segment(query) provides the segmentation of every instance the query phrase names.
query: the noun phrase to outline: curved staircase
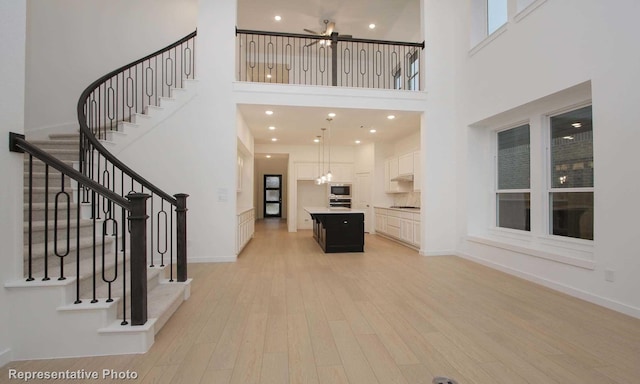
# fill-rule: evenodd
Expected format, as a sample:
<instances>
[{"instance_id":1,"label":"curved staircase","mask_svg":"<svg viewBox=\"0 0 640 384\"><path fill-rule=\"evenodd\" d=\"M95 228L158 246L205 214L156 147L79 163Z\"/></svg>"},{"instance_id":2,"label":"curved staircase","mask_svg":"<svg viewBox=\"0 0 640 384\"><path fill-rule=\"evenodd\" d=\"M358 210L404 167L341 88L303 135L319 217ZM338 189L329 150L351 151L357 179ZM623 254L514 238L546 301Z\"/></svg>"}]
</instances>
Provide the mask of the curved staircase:
<instances>
[{"instance_id":1,"label":"curved staircase","mask_svg":"<svg viewBox=\"0 0 640 384\"><path fill-rule=\"evenodd\" d=\"M153 344L154 336L190 294L190 280L186 276L186 194L170 196L122 164L105 146L117 152L142 136L168 113L166 106L177 108L190 98L186 92L169 84L166 96L152 97L131 109L127 101L128 114L121 111L119 120L111 119L115 107L105 106L102 122L94 114L95 90L103 86L99 79L84 92L79 103L80 132L71 134L51 134L48 140L26 141L23 137L11 138L13 151L24 152L24 250L23 277L5 284L12 309L9 317L15 323L13 360L132 353L144 353ZM153 54L176 59L166 52L187 39L196 37L194 33L181 41ZM105 77L108 85L113 73L125 73L122 68ZM110 85L105 94L116 95ZM122 78L128 92L128 77ZM180 86L186 86L188 81L181 79ZM123 68L130 70L135 63Z\"/></svg>"}]
</instances>

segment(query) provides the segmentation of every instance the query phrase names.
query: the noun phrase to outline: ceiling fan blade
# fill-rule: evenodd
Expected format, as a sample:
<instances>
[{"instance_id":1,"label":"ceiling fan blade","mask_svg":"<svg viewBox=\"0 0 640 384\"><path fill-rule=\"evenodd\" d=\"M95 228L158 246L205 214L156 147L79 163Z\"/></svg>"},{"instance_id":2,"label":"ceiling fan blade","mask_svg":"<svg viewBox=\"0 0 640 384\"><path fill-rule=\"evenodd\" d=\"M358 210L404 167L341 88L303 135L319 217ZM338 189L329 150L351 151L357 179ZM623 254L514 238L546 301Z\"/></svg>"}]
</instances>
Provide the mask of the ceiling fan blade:
<instances>
[{"instance_id":1,"label":"ceiling fan blade","mask_svg":"<svg viewBox=\"0 0 640 384\"><path fill-rule=\"evenodd\" d=\"M340 37L349 39L353 38L352 35L345 35L347 34L343 35L341 33Z\"/></svg>"},{"instance_id":2,"label":"ceiling fan blade","mask_svg":"<svg viewBox=\"0 0 640 384\"><path fill-rule=\"evenodd\" d=\"M324 35L329 36L327 35L331 35L335 27L335 22L329 22L325 31L323 34Z\"/></svg>"},{"instance_id":3,"label":"ceiling fan blade","mask_svg":"<svg viewBox=\"0 0 640 384\"><path fill-rule=\"evenodd\" d=\"M320 41L321 40L316 40L308 44L304 45L304 47L309 47L319 43Z\"/></svg>"},{"instance_id":4,"label":"ceiling fan blade","mask_svg":"<svg viewBox=\"0 0 640 384\"><path fill-rule=\"evenodd\" d=\"M303 29L305 32L316 35L319 35L319 33L312 30L307 29Z\"/></svg>"}]
</instances>

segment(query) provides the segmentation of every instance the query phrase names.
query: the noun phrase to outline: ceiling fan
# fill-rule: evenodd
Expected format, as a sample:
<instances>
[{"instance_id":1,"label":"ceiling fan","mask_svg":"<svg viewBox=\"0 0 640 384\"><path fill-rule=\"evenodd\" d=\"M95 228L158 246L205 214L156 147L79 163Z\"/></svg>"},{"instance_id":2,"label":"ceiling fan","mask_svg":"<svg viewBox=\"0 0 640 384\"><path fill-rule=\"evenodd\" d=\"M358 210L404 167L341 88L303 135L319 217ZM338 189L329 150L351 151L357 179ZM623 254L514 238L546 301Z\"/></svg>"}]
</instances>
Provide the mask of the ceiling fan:
<instances>
[{"instance_id":1,"label":"ceiling fan","mask_svg":"<svg viewBox=\"0 0 640 384\"><path fill-rule=\"evenodd\" d=\"M314 35L321 36L330 37L334 33L335 27L335 22L326 19L322 21L324 22L325 28L323 32L318 32L308 29L302 29L306 32ZM310 46L319 43L322 45L329 45L332 43L328 40L322 40L317 40L304 46ZM342 35L345 37L350 37L352 36L346 35Z\"/></svg>"},{"instance_id":2,"label":"ceiling fan","mask_svg":"<svg viewBox=\"0 0 640 384\"><path fill-rule=\"evenodd\" d=\"M318 32L308 29L303 29L304 31L309 33L312 34L322 36L330 36L333 31L335 27L335 22L326 19L323 21L325 25L325 30L322 32Z\"/></svg>"}]
</instances>

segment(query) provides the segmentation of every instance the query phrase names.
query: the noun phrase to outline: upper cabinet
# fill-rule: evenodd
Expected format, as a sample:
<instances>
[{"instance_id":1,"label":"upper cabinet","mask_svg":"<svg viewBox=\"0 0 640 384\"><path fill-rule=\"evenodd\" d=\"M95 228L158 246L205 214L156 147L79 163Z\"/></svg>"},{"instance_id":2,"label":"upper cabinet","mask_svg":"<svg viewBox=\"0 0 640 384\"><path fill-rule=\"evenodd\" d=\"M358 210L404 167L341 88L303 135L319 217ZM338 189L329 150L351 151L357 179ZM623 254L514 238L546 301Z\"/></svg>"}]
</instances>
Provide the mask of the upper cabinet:
<instances>
[{"instance_id":1,"label":"upper cabinet","mask_svg":"<svg viewBox=\"0 0 640 384\"><path fill-rule=\"evenodd\" d=\"M332 182L353 182L354 176L354 168L353 164L341 163L335 163L331 165ZM320 176L318 173L320 169L317 163L296 163L296 180L316 180ZM327 170L327 166L325 163L325 173Z\"/></svg>"},{"instance_id":2,"label":"upper cabinet","mask_svg":"<svg viewBox=\"0 0 640 384\"><path fill-rule=\"evenodd\" d=\"M402 175L403 176L414 175L414 156L413 151L412 153L408 153L398 157L398 176Z\"/></svg>"},{"instance_id":3,"label":"upper cabinet","mask_svg":"<svg viewBox=\"0 0 640 384\"><path fill-rule=\"evenodd\" d=\"M399 193L415 191L420 191L421 186L420 163L420 152L416 151L397 156L389 157L385 162L385 192L390 193Z\"/></svg>"},{"instance_id":4,"label":"upper cabinet","mask_svg":"<svg viewBox=\"0 0 640 384\"><path fill-rule=\"evenodd\" d=\"M416 191L420 191L421 189L421 168L420 155L420 151L416 151L412 153L413 161L413 175L414 173L413 181L413 190Z\"/></svg>"}]
</instances>

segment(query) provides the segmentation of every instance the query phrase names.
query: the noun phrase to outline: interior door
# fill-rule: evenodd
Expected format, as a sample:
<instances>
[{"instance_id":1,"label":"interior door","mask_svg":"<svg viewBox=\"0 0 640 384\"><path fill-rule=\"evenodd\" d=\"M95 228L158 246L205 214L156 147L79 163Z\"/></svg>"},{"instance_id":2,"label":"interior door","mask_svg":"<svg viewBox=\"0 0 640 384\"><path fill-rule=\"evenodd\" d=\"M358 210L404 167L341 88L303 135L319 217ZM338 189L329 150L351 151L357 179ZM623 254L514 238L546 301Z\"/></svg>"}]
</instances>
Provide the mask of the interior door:
<instances>
[{"instance_id":1,"label":"interior door","mask_svg":"<svg viewBox=\"0 0 640 384\"><path fill-rule=\"evenodd\" d=\"M264 175L264 217L282 217L282 175Z\"/></svg>"},{"instance_id":2,"label":"interior door","mask_svg":"<svg viewBox=\"0 0 640 384\"><path fill-rule=\"evenodd\" d=\"M372 201L371 180L371 176L369 172L364 173L356 173L356 182L354 187L353 196L354 208L365 211L364 219L365 221L365 232L369 233L372 232L373 217L371 199Z\"/></svg>"}]
</instances>

